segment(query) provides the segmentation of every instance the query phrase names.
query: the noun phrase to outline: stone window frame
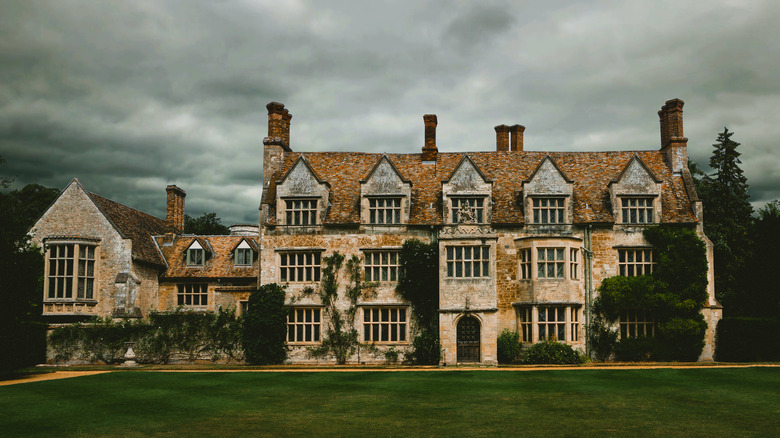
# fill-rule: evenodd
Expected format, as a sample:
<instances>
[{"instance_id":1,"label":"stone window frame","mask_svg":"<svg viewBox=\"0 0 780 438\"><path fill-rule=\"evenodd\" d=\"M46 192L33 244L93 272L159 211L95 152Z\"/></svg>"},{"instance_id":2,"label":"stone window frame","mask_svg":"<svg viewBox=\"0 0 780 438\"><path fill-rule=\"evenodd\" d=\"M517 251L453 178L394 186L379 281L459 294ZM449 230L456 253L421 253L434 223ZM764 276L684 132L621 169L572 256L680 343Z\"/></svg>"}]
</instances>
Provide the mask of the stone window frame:
<instances>
[{"instance_id":1,"label":"stone window frame","mask_svg":"<svg viewBox=\"0 0 780 438\"><path fill-rule=\"evenodd\" d=\"M518 280L529 281L581 281L580 268L579 251L582 245L582 239L573 237L566 237L558 238L529 236L515 239L515 245L518 250L517 262L518 276ZM543 277L539 276L539 255L538 251L544 249L544 250L553 249L559 249L563 251L563 277ZM523 278L522 255L524 250L530 250L531 259L530 260L530 277ZM572 250L576 250L577 258L576 263L577 267L572 267L571 259L573 252ZM573 277L573 272L578 274L576 278ZM546 270L547 261L543 261ZM561 263L556 260L555 263Z\"/></svg>"},{"instance_id":2,"label":"stone window frame","mask_svg":"<svg viewBox=\"0 0 780 438\"><path fill-rule=\"evenodd\" d=\"M367 202L367 225L376 225L380 226L387 225L400 225L404 223L405 196L401 195L373 195L371 196L366 196ZM385 219L389 211L391 218L390 222L384 221L380 222L376 220L381 214ZM387 206L388 201L398 204ZM375 204L381 203L380 202L386 205L381 206Z\"/></svg>"},{"instance_id":3,"label":"stone window frame","mask_svg":"<svg viewBox=\"0 0 780 438\"><path fill-rule=\"evenodd\" d=\"M362 342L385 345L409 344L409 330L410 326L409 317L409 306L405 305L384 305L386 304L368 305L361 306L363 316L361 318L362 328L361 332ZM395 319L392 318L395 312Z\"/></svg>"},{"instance_id":4,"label":"stone window frame","mask_svg":"<svg viewBox=\"0 0 780 438\"><path fill-rule=\"evenodd\" d=\"M491 266L490 250L491 245L483 244L457 244L455 245L445 245L445 255L446 278L452 280L488 279L492 277ZM480 276L473 275L475 266L479 266ZM471 254L471 258L465 259L466 247ZM474 257L474 250L479 248L478 257ZM463 275L458 275L458 266L462 267L459 272ZM470 274L466 275L466 266ZM458 257L460 252L460 259Z\"/></svg>"},{"instance_id":5,"label":"stone window frame","mask_svg":"<svg viewBox=\"0 0 780 438\"><path fill-rule=\"evenodd\" d=\"M564 339L557 339L558 342L570 344L580 343L580 335L581 322L580 314L583 306L579 303L533 303L516 305L516 315L521 341L528 344L546 341L551 327L556 339L562 330ZM540 309L544 309L544 319L540 318ZM550 321L549 317L551 310L555 319ZM544 327L545 335L540 336L542 327Z\"/></svg>"},{"instance_id":6,"label":"stone window frame","mask_svg":"<svg viewBox=\"0 0 780 438\"><path fill-rule=\"evenodd\" d=\"M195 283L181 283L177 284L177 291L176 295L177 299L177 306L192 309L207 309L211 300L209 298L210 293L209 290L208 283Z\"/></svg>"},{"instance_id":7,"label":"stone window frame","mask_svg":"<svg viewBox=\"0 0 780 438\"><path fill-rule=\"evenodd\" d=\"M530 248L526 248L518 250L519 266L520 279L524 280L528 280L532 279L532 261L531 252L532 252Z\"/></svg>"},{"instance_id":8,"label":"stone window frame","mask_svg":"<svg viewBox=\"0 0 780 438\"><path fill-rule=\"evenodd\" d=\"M655 331L656 323L651 312L641 309L621 309L618 319L619 335L621 339L646 336L651 337L655 337Z\"/></svg>"},{"instance_id":9,"label":"stone window frame","mask_svg":"<svg viewBox=\"0 0 780 438\"><path fill-rule=\"evenodd\" d=\"M391 283L397 283L400 278L400 248L394 248L390 249L382 248L370 249L362 249L363 257L363 265L364 281L370 282ZM387 280L383 280L384 269L387 269ZM382 257L387 253L387 261ZM379 276L379 279L374 278L375 274ZM394 274L395 279L391 279ZM375 259L379 256L379 260ZM393 257L395 260L393 263Z\"/></svg>"},{"instance_id":10,"label":"stone window frame","mask_svg":"<svg viewBox=\"0 0 780 438\"><path fill-rule=\"evenodd\" d=\"M646 195L618 195L617 200L618 204L617 208L620 213L620 223L624 225L652 225L656 223L656 203L657 195L648 194ZM626 202L637 201L635 205L625 205ZM631 221L631 212L635 213L636 220ZM639 201L646 202L646 205L638 205ZM638 216L643 216L646 220L640 221Z\"/></svg>"},{"instance_id":11,"label":"stone window frame","mask_svg":"<svg viewBox=\"0 0 780 438\"><path fill-rule=\"evenodd\" d=\"M648 275L652 273L656 263L654 260L654 249L651 247L623 247L617 248L618 254L617 260L618 276L631 277L641 275ZM642 254L642 261L638 261L637 254ZM646 261L649 254L650 261ZM642 272L638 273L641 267Z\"/></svg>"},{"instance_id":12,"label":"stone window frame","mask_svg":"<svg viewBox=\"0 0 780 438\"><path fill-rule=\"evenodd\" d=\"M322 307L312 306L295 306L289 308L290 310L287 316L287 326L286 343L289 345L314 345L322 343Z\"/></svg>"},{"instance_id":13,"label":"stone window frame","mask_svg":"<svg viewBox=\"0 0 780 438\"><path fill-rule=\"evenodd\" d=\"M569 197L566 195L547 195L539 194L528 196L530 207L529 223L533 225L562 225L570 223L568 211L569 209ZM556 213L556 218L554 222L549 220L551 211ZM542 221L541 217L544 212L548 213L548 221ZM560 205L550 206L550 201L560 202ZM545 206L540 205L543 201L549 205Z\"/></svg>"},{"instance_id":14,"label":"stone window frame","mask_svg":"<svg viewBox=\"0 0 780 438\"><path fill-rule=\"evenodd\" d=\"M100 245L100 239L53 239L45 238L44 243L44 269L43 302L77 302L94 303L98 301L97 294L98 290L97 285L99 275ZM61 247L72 248L72 255L68 256L67 249L64 257L55 256L53 259L51 255ZM52 261L64 260L65 272L60 274L57 267L53 266ZM65 290L61 297L57 297L57 278L61 278ZM83 296L79 296L81 285L83 285ZM69 288L70 296L65 295ZM91 259L89 249L93 250ZM52 286L54 294L50 297ZM90 265L92 269L90 276L89 269ZM72 261L68 267L68 260ZM56 274L51 274L53 269ZM55 282L51 282L54 276ZM87 293L91 288L91 294Z\"/></svg>"},{"instance_id":15,"label":"stone window frame","mask_svg":"<svg viewBox=\"0 0 780 438\"><path fill-rule=\"evenodd\" d=\"M277 249L277 264L279 271L279 282L285 284L291 283L300 284L315 284L321 282L322 266L322 254L324 250L320 249ZM296 280L301 276L295 275L296 281L290 281L289 271L297 274L303 272L304 280ZM298 256L304 256L303 264L298 264ZM290 256L296 256L295 260L296 264L290 264L291 259ZM306 255L313 255L310 264L306 259ZM311 275L307 275L307 267L311 268ZM310 278L307 281L306 277Z\"/></svg>"},{"instance_id":16,"label":"stone window frame","mask_svg":"<svg viewBox=\"0 0 780 438\"><path fill-rule=\"evenodd\" d=\"M299 226L301 227L312 226L321 224L319 209L319 203L322 199L317 196L288 196L281 198L283 209L282 216L284 225L289 226ZM309 223L296 223L295 222L295 212L300 213L299 218L301 222L305 213L307 218L309 219ZM300 202L301 206L296 209L295 202ZM303 208L303 203L307 203L307 207ZM291 204L293 208L291 209Z\"/></svg>"},{"instance_id":17,"label":"stone window frame","mask_svg":"<svg viewBox=\"0 0 780 438\"><path fill-rule=\"evenodd\" d=\"M534 266L536 269L537 279L542 280L561 280L566 278L566 272L567 260L565 247L536 247L536 262Z\"/></svg>"},{"instance_id":18,"label":"stone window frame","mask_svg":"<svg viewBox=\"0 0 780 438\"><path fill-rule=\"evenodd\" d=\"M579 256L579 248L569 248L569 261L570 273L569 278L572 280L579 280L580 277L579 272L580 274L579 267L580 269Z\"/></svg>"},{"instance_id":19,"label":"stone window frame","mask_svg":"<svg viewBox=\"0 0 780 438\"><path fill-rule=\"evenodd\" d=\"M491 203L489 194L466 195L454 194L448 196L449 200L449 216L451 224L470 224L481 225L488 224L488 203ZM464 209L463 204L464 200L469 203L468 208L472 209L476 214L473 221L468 221L460 222L460 211ZM472 205L472 201L475 204L482 204L480 205Z\"/></svg>"}]
</instances>

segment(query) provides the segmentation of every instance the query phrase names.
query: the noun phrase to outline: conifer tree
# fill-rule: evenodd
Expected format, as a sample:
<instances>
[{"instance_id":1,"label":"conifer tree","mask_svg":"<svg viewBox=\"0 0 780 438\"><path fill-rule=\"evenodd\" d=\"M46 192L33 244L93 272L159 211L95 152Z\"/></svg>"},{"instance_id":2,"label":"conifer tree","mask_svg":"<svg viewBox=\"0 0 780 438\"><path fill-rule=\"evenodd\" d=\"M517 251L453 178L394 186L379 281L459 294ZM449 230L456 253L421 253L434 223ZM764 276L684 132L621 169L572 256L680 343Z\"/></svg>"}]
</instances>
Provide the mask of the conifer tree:
<instances>
[{"instance_id":1,"label":"conifer tree","mask_svg":"<svg viewBox=\"0 0 780 438\"><path fill-rule=\"evenodd\" d=\"M705 214L704 222L705 232L714 243L715 273L715 284L716 296L726 309L738 313L743 313L744 309L742 305L747 289L745 272L750 254L752 242L750 232L752 221L752 208L749 199L747 179L740 168L741 160L737 148L740 144L731 139L733 133L724 128L723 132L718 134L717 142L713 144L714 150L709 163L714 173L704 177L699 185L700 197L704 200Z\"/></svg>"}]
</instances>

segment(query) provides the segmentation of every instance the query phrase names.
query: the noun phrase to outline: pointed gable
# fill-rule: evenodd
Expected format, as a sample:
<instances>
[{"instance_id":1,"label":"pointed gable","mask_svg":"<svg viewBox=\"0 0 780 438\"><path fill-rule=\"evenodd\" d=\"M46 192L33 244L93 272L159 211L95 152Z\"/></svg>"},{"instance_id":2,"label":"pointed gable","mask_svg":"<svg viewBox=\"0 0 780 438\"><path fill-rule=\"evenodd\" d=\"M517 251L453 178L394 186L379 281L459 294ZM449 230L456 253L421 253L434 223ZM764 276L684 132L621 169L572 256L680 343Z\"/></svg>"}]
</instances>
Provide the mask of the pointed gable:
<instances>
[{"instance_id":1,"label":"pointed gable","mask_svg":"<svg viewBox=\"0 0 780 438\"><path fill-rule=\"evenodd\" d=\"M550 155L546 155L542 160L528 179L523 182L523 189L525 196L542 195L571 195L573 183L561 170L555 161Z\"/></svg>"},{"instance_id":2,"label":"pointed gable","mask_svg":"<svg viewBox=\"0 0 780 438\"><path fill-rule=\"evenodd\" d=\"M328 186L329 184L321 179L311 167L305 157L301 156L287 173L277 182L277 193L282 193L282 196L293 196L297 195L304 196L316 196L323 185Z\"/></svg>"},{"instance_id":3,"label":"pointed gable","mask_svg":"<svg viewBox=\"0 0 780 438\"><path fill-rule=\"evenodd\" d=\"M662 181L656 177L639 156L635 154L631 158L618 177L609 183L610 187L615 186L619 187L618 191L622 193L635 194L655 193L659 192L653 188Z\"/></svg>"},{"instance_id":4,"label":"pointed gable","mask_svg":"<svg viewBox=\"0 0 780 438\"><path fill-rule=\"evenodd\" d=\"M361 191L364 195L371 194L371 195L402 194L408 191L411 186L410 182L404 178L386 155L383 155L371 170L366 178L361 181Z\"/></svg>"},{"instance_id":5,"label":"pointed gable","mask_svg":"<svg viewBox=\"0 0 780 438\"><path fill-rule=\"evenodd\" d=\"M464 193L475 192L484 193L492 185L492 181L488 180L469 156L465 155L446 181L444 181L444 185L449 187L449 193Z\"/></svg>"}]
</instances>

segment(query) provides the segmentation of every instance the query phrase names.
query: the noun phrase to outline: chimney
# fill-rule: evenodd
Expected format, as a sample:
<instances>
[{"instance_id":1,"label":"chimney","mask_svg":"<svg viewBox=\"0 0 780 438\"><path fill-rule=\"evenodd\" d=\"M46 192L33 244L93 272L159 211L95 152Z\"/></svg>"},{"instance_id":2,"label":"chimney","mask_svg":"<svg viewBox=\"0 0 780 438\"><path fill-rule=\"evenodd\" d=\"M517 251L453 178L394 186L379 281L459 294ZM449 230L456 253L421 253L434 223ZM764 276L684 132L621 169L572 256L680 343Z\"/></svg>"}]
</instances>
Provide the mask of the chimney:
<instances>
[{"instance_id":1,"label":"chimney","mask_svg":"<svg viewBox=\"0 0 780 438\"><path fill-rule=\"evenodd\" d=\"M175 185L169 185L166 187L167 197L166 222L166 228L169 233L180 234L183 232L184 224L184 200L186 196L186 192L182 189Z\"/></svg>"},{"instance_id":2,"label":"chimney","mask_svg":"<svg viewBox=\"0 0 780 438\"><path fill-rule=\"evenodd\" d=\"M290 144L290 124L292 116L287 109L284 109L282 115L282 133L281 137L285 145L289 148Z\"/></svg>"},{"instance_id":3,"label":"chimney","mask_svg":"<svg viewBox=\"0 0 780 438\"><path fill-rule=\"evenodd\" d=\"M512 151L523 152L523 137L525 126L517 124L509 127L509 131L511 134L510 146Z\"/></svg>"},{"instance_id":4,"label":"chimney","mask_svg":"<svg viewBox=\"0 0 780 438\"><path fill-rule=\"evenodd\" d=\"M436 161L438 152L436 144L436 137L437 115L429 114L423 116L425 127L425 144L422 149L422 161Z\"/></svg>"},{"instance_id":5,"label":"chimney","mask_svg":"<svg viewBox=\"0 0 780 438\"><path fill-rule=\"evenodd\" d=\"M272 177L281 167L284 153L291 151L289 144L289 135L290 121L292 116L282 103L272 102L266 105L268 112L268 136L264 138L263 142L264 146L263 169L263 189L268 188Z\"/></svg>"},{"instance_id":6,"label":"chimney","mask_svg":"<svg viewBox=\"0 0 780 438\"><path fill-rule=\"evenodd\" d=\"M667 154L667 160L673 172L678 173L687 167L687 140L684 136L682 110L684 103L682 100L676 98L667 101L658 113L660 121L661 141L662 145L661 150L665 150Z\"/></svg>"},{"instance_id":7,"label":"chimney","mask_svg":"<svg viewBox=\"0 0 780 438\"><path fill-rule=\"evenodd\" d=\"M509 134L510 128L506 125L503 124L495 126L496 136L496 151L503 152L509 151Z\"/></svg>"}]
</instances>

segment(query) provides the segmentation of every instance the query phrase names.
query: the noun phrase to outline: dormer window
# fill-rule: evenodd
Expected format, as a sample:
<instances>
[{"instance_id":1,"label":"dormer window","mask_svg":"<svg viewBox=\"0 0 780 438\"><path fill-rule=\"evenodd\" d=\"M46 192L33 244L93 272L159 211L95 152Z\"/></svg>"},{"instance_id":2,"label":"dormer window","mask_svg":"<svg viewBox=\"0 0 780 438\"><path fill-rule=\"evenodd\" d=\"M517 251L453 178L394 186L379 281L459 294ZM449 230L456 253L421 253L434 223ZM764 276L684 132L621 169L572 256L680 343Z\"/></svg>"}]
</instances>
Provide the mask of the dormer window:
<instances>
[{"instance_id":1,"label":"dormer window","mask_svg":"<svg viewBox=\"0 0 780 438\"><path fill-rule=\"evenodd\" d=\"M451 197L453 223L476 224L481 224L485 223L485 197Z\"/></svg>"},{"instance_id":2,"label":"dormer window","mask_svg":"<svg viewBox=\"0 0 780 438\"><path fill-rule=\"evenodd\" d=\"M315 225L317 222L317 199L286 199L285 203L286 225Z\"/></svg>"},{"instance_id":3,"label":"dormer window","mask_svg":"<svg viewBox=\"0 0 780 438\"><path fill-rule=\"evenodd\" d=\"M622 223L629 224L648 224L653 223L653 218L654 214L653 207L653 198L647 197L620 197L622 222Z\"/></svg>"},{"instance_id":4,"label":"dormer window","mask_svg":"<svg viewBox=\"0 0 780 438\"><path fill-rule=\"evenodd\" d=\"M203 266L205 259L205 250L197 240L187 249L186 262L187 266Z\"/></svg>"},{"instance_id":5,"label":"dormer window","mask_svg":"<svg viewBox=\"0 0 780 438\"><path fill-rule=\"evenodd\" d=\"M532 199L533 224L560 224L565 223L565 210L564 206L565 202L565 198L561 197L552 197L550 198L536 197Z\"/></svg>"},{"instance_id":6,"label":"dormer window","mask_svg":"<svg viewBox=\"0 0 780 438\"><path fill-rule=\"evenodd\" d=\"M397 197L387 198L372 198L368 199L369 205L369 218L370 224L401 224L401 198Z\"/></svg>"},{"instance_id":7,"label":"dormer window","mask_svg":"<svg viewBox=\"0 0 780 438\"><path fill-rule=\"evenodd\" d=\"M253 265L253 259L254 251L244 239L236 248L234 254L234 261L235 265L248 266Z\"/></svg>"}]
</instances>

